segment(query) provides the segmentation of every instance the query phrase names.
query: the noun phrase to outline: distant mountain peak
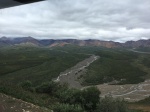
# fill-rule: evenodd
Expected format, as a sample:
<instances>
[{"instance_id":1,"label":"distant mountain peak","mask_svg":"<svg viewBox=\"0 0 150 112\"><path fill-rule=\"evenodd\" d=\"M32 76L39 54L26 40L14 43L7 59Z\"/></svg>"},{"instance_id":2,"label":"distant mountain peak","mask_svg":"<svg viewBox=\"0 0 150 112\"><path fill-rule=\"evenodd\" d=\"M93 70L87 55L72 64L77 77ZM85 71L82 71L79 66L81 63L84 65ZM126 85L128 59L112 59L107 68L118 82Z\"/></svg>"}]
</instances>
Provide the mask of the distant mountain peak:
<instances>
[{"instance_id":1,"label":"distant mountain peak","mask_svg":"<svg viewBox=\"0 0 150 112\"><path fill-rule=\"evenodd\" d=\"M142 39L137 41L128 41L124 43L115 42L111 41L104 41L93 39L82 40L72 39L61 39L57 40L53 39L47 39L39 40L32 37L31 36L25 37L9 38L4 36L0 38L0 46L3 45L3 46L6 45L26 45L43 46L47 46L51 47L58 46L62 46L60 47L67 45L67 44L71 45L86 46L98 46L110 48L123 47L129 47L133 48L142 47L140 46L145 47L150 47L150 39L146 40Z\"/></svg>"},{"instance_id":2,"label":"distant mountain peak","mask_svg":"<svg viewBox=\"0 0 150 112\"><path fill-rule=\"evenodd\" d=\"M0 40L10 40L10 38L4 36L0 38Z\"/></svg>"},{"instance_id":3,"label":"distant mountain peak","mask_svg":"<svg viewBox=\"0 0 150 112\"><path fill-rule=\"evenodd\" d=\"M143 39L139 39L141 40L133 41L128 41L124 43L124 46L127 47L137 48L138 47L150 47L150 39L147 40Z\"/></svg>"}]
</instances>

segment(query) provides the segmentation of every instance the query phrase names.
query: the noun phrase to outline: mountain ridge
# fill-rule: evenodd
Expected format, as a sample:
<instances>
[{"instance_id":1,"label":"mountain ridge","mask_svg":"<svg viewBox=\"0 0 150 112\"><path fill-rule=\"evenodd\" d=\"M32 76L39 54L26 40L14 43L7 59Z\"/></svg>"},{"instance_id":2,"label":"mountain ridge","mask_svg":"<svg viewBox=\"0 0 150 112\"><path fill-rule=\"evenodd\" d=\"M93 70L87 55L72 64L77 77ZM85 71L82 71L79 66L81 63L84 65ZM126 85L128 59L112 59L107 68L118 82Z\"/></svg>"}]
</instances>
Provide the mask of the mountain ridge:
<instances>
[{"instance_id":1,"label":"mountain ridge","mask_svg":"<svg viewBox=\"0 0 150 112\"><path fill-rule=\"evenodd\" d=\"M84 40L72 39L57 39L59 40L53 39L36 39L32 37L28 36L30 37L23 37L9 38L4 36L0 38L0 46L20 45L29 46L27 45L40 46L45 46L50 47L59 46L63 46L68 44L82 46L99 46L109 48L113 48L124 47L131 48L146 47L150 47L150 39L144 40L143 39L135 41L128 41L124 43L122 43L111 41L107 41L91 39Z\"/></svg>"}]
</instances>

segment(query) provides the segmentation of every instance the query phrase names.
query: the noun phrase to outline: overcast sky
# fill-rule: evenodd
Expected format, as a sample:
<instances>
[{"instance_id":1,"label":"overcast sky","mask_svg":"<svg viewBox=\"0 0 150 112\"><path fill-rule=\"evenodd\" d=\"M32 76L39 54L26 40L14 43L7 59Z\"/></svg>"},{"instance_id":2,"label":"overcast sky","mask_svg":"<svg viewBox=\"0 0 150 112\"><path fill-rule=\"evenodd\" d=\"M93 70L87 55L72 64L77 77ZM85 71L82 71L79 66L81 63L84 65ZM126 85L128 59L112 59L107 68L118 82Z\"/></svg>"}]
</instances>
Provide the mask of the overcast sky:
<instances>
[{"instance_id":1,"label":"overcast sky","mask_svg":"<svg viewBox=\"0 0 150 112\"><path fill-rule=\"evenodd\" d=\"M0 36L18 37L23 36L31 36L42 39L45 38L62 39L66 38L68 39L72 38L77 39L90 39L109 40L123 42L130 40L146 39L150 39L150 0L48 0L46 1L32 4L4 9L0 10Z\"/></svg>"}]
</instances>

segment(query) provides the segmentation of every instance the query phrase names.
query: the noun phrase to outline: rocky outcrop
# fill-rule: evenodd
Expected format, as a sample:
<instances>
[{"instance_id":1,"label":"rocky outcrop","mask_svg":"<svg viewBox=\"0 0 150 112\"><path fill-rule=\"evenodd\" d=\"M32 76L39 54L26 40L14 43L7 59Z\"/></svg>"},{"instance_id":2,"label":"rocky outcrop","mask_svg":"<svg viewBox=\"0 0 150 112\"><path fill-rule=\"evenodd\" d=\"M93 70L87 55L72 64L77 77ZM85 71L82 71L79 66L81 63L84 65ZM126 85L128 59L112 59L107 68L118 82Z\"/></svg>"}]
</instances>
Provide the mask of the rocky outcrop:
<instances>
[{"instance_id":1,"label":"rocky outcrop","mask_svg":"<svg viewBox=\"0 0 150 112\"><path fill-rule=\"evenodd\" d=\"M146 40L142 40L134 41L128 41L123 44L124 47L139 48L137 47L150 47L150 39Z\"/></svg>"}]
</instances>

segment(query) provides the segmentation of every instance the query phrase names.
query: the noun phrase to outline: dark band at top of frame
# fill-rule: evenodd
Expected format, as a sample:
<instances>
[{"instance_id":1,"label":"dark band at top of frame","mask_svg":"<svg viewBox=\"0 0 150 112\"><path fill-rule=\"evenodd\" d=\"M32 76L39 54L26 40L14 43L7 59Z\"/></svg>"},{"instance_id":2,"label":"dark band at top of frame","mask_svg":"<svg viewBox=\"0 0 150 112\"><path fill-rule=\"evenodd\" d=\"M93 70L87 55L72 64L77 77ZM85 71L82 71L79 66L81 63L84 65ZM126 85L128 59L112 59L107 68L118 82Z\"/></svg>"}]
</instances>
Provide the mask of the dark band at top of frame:
<instances>
[{"instance_id":1,"label":"dark band at top of frame","mask_svg":"<svg viewBox=\"0 0 150 112\"><path fill-rule=\"evenodd\" d=\"M13 0L24 4L25 4L37 2L41 1L45 1L43 0Z\"/></svg>"}]
</instances>

